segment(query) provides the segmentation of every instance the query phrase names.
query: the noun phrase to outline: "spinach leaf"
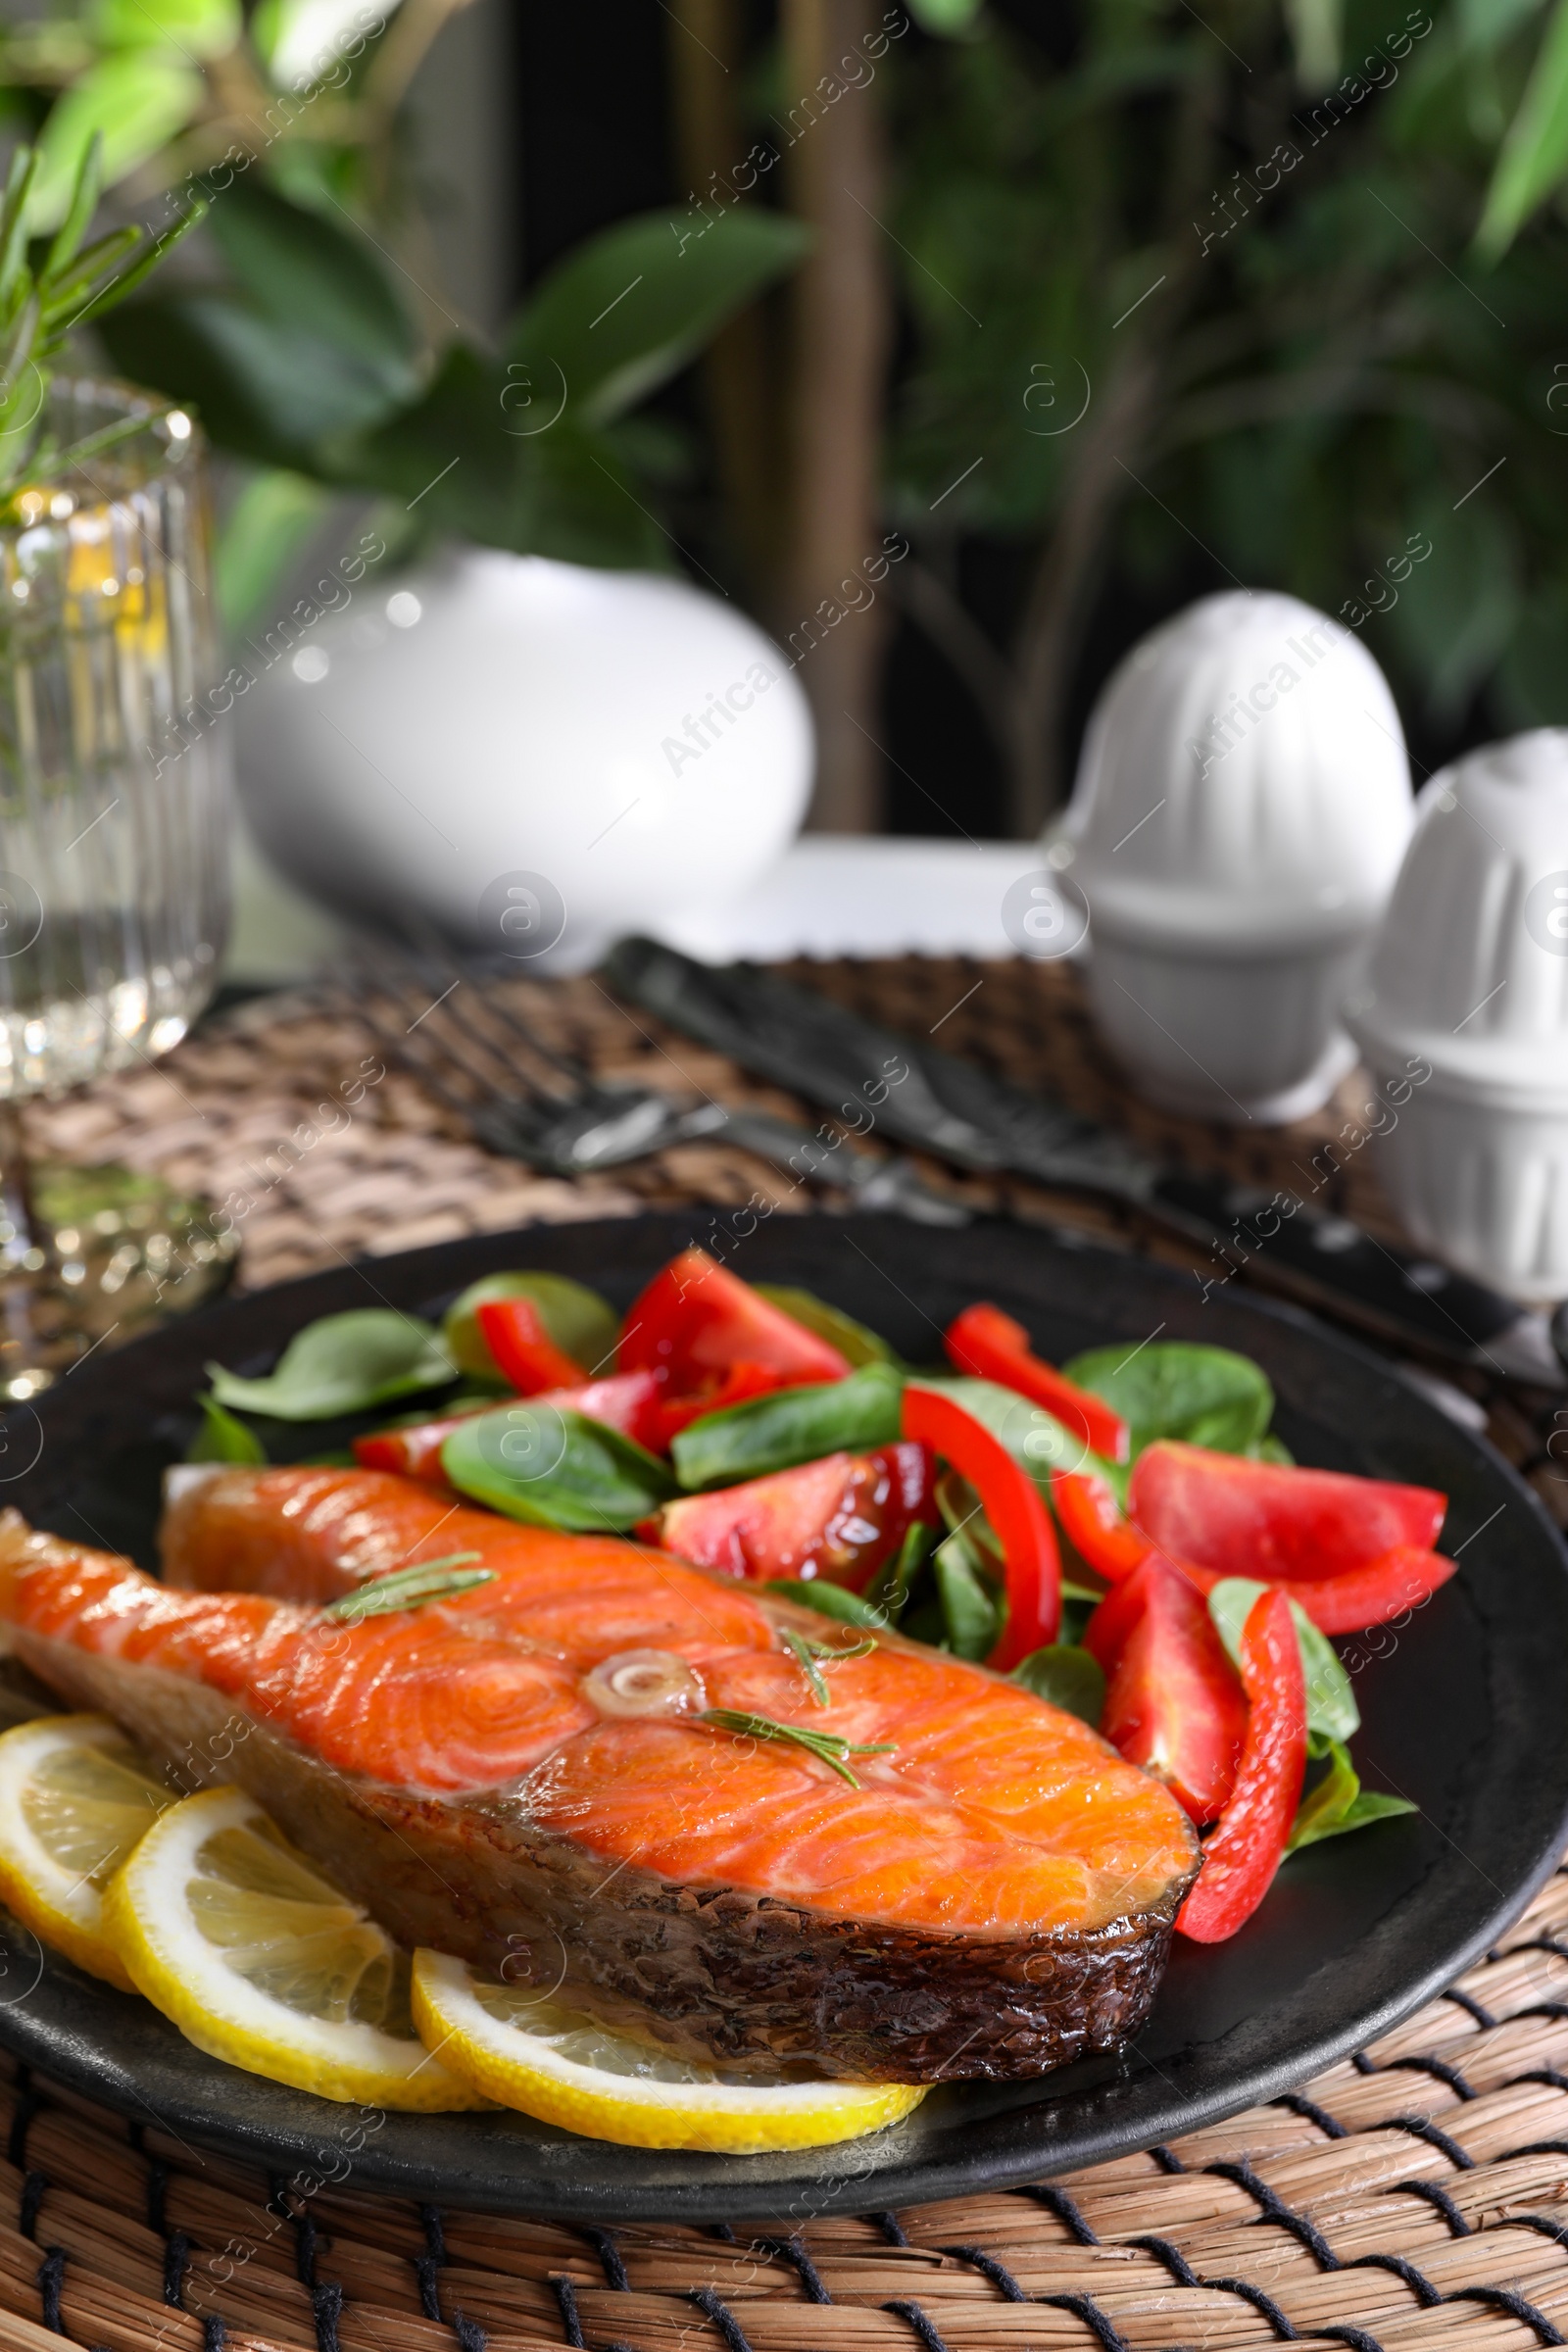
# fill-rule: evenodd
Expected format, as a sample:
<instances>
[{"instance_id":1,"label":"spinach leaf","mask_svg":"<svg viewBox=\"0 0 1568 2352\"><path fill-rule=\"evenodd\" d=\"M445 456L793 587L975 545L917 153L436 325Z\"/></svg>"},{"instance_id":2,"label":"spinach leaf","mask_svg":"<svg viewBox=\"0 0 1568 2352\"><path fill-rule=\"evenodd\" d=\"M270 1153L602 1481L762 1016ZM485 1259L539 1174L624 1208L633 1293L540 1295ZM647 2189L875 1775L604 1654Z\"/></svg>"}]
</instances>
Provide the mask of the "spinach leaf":
<instances>
[{"instance_id":1,"label":"spinach leaf","mask_svg":"<svg viewBox=\"0 0 1568 2352\"><path fill-rule=\"evenodd\" d=\"M1289 1853L1328 1838L1346 1834L1376 1821L1415 1812L1419 1809L1409 1800L1363 1789L1346 1747L1336 1740L1328 1744L1329 1769L1301 1801L1285 1850Z\"/></svg>"},{"instance_id":2,"label":"spinach leaf","mask_svg":"<svg viewBox=\"0 0 1568 2352\"><path fill-rule=\"evenodd\" d=\"M1295 1466L1295 1456L1278 1436L1271 1432L1254 1441L1244 1449L1247 1457L1283 1466Z\"/></svg>"},{"instance_id":3,"label":"spinach leaf","mask_svg":"<svg viewBox=\"0 0 1568 2352\"><path fill-rule=\"evenodd\" d=\"M837 1348L854 1368L871 1362L896 1363L894 1351L880 1336L808 1290L789 1286L756 1284L757 1292L812 1333Z\"/></svg>"},{"instance_id":4,"label":"spinach leaf","mask_svg":"<svg viewBox=\"0 0 1568 2352\"><path fill-rule=\"evenodd\" d=\"M518 1270L494 1273L473 1283L448 1307L441 1334L456 1366L470 1376L499 1382L500 1374L477 1323L479 1305L523 1297L535 1306L551 1340L584 1369L585 1376L600 1377L611 1369L621 1321L602 1296L574 1280L551 1272Z\"/></svg>"},{"instance_id":5,"label":"spinach leaf","mask_svg":"<svg viewBox=\"0 0 1568 2352\"><path fill-rule=\"evenodd\" d=\"M866 1596L884 1622L898 1625L907 1603L911 1587L936 1544L936 1531L922 1522L913 1522L907 1530L898 1555L884 1565L871 1584Z\"/></svg>"},{"instance_id":6,"label":"spinach leaf","mask_svg":"<svg viewBox=\"0 0 1568 2352\"><path fill-rule=\"evenodd\" d=\"M1089 1650L1072 1643L1060 1642L1034 1650L1013 1669L1010 1679L1042 1699L1081 1718L1093 1728L1098 1728L1104 1705L1106 1683L1102 1668Z\"/></svg>"},{"instance_id":7,"label":"spinach leaf","mask_svg":"<svg viewBox=\"0 0 1568 2352\"><path fill-rule=\"evenodd\" d=\"M916 1385L949 1396L996 1437L1046 1492L1054 1469L1074 1470L1085 1464L1086 1454L1082 1441L1063 1428L1050 1413L1017 1393L993 1382L958 1374L920 1374L915 1376Z\"/></svg>"},{"instance_id":8,"label":"spinach leaf","mask_svg":"<svg viewBox=\"0 0 1568 2352\"><path fill-rule=\"evenodd\" d=\"M318 1320L293 1337L270 1376L246 1380L214 1363L207 1366L217 1402L226 1407L269 1414L287 1421L324 1420L363 1410L395 1396L447 1384L454 1376L454 1365L433 1327L388 1307L346 1311Z\"/></svg>"},{"instance_id":9,"label":"spinach leaf","mask_svg":"<svg viewBox=\"0 0 1568 2352\"><path fill-rule=\"evenodd\" d=\"M575 1411L519 1402L465 1421L444 1443L441 1459L444 1472L455 1488L507 1515L528 1523L582 1533L623 1532L647 1516L677 1492L664 1464L625 1436Z\"/></svg>"},{"instance_id":10,"label":"spinach leaf","mask_svg":"<svg viewBox=\"0 0 1568 2352\"><path fill-rule=\"evenodd\" d=\"M797 1604L811 1608L826 1617L857 1627L879 1629L887 1625L888 1619L881 1609L847 1589L823 1580L803 1581L776 1579L767 1581L763 1589Z\"/></svg>"},{"instance_id":11,"label":"spinach leaf","mask_svg":"<svg viewBox=\"0 0 1568 2352\"><path fill-rule=\"evenodd\" d=\"M1068 1646L1078 1645L1090 1618L1105 1595L1103 1592L1077 1584L1064 1574L1061 1584L1061 1618L1058 1633L1058 1643Z\"/></svg>"},{"instance_id":12,"label":"spinach leaf","mask_svg":"<svg viewBox=\"0 0 1568 2352\"><path fill-rule=\"evenodd\" d=\"M1133 1454L1158 1438L1176 1439L1225 1451L1250 1452L1266 1434L1274 1406L1273 1389L1261 1369L1246 1357L1224 1348L1180 1342L1148 1344L1130 1352L1123 1347L1101 1348L1079 1355L1063 1368L1065 1377L1102 1397L1129 1423Z\"/></svg>"},{"instance_id":13,"label":"spinach leaf","mask_svg":"<svg viewBox=\"0 0 1568 2352\"><path fill-rule=\"evenodd\" d=\"M1308 1733L1330 1741L1347 1741L1359 1727L1360 1719L1349 1678L1326 1637L1313 1624L1299 1604L1290 1603L1297 1631L1306 1693ZM1249 1613L1266 1585L1248 1579L1223 1579L1208 1595L1209 1613L1233 1661L1240 1665L1240 1638Z\"/></svg>"},{"instance_id":14,"label":"spinach leaf","mask_svg":"<svg viewBox=\"0 0 1568 2352\"><path fill-rule=\"evenodd\" d=\"M778 1391L699 1418L675 1435L670 1451L682 1487L700 1489L735 1484L839 1450L860 1451L894 1443L899 1438L903 1381L890 1366L873 1362L839 1381Z\"/></svg>"},{"instance_id":15,"label":"spinach leaf","mask_svg":"<svg viewBox=\"0 0 1568 2352\"><path fill-rule=\"evenodd\" d=\"M948 1649L956 1655L974 1663L984 1659L995 1645L999 1634L1002 1611L964 1550L960 1539L953 1535L937 1547L932 1561Z\"/></svg>"},{"instance_id":16,"label":"spinach leaf","mask_svg":"<svg viewBox=\"0 0 1568 2352\"><path fill-rule=\"evenodd\" d=\"M229 1413L209 1395L202 1395L197 1400L203 1410L204 1420L186 1452L185 1461L193 1463L223 1462L241 1464L267 1463L268 1456L261 1441L252 1430Z\"/></svg>"}]
</instances>

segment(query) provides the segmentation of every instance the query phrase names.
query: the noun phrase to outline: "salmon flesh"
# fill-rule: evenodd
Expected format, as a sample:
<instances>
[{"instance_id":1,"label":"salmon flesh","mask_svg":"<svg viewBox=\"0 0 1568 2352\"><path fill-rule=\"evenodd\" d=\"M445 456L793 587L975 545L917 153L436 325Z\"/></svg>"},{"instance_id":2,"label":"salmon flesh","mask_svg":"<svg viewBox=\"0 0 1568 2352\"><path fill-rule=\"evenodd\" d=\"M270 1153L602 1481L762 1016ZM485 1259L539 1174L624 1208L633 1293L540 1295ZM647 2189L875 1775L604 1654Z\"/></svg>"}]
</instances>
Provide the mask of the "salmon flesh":
<instances>
[{"instance_id":1,"label":"salmon flesh","mask_svg":"<svg viewBox=\"0 0 1568 2352\"><path fill-rule=\"evenodd\" d=\"M196 1780L237 1782L399 1940L451 1952L742 2079L798 2065L851 2080L1029 2079L1073 2058L1121 2046L1144 2021L1163 1968L1175 1912L1198 1865L1195 1832L1174 1798L1076 1719L998 1677L885 1634L862 1655L804 1659L790 1633L830 1650L852 1642L850 1629L620 1540L560 1535L450 1503L417 1483L375 1470L236 1467L210 1472L178 1493L165 1517L165 1584L124 1562L0 1520L0 1614L24 1662L72 1703L101 1708ZM493 1580L424 1605L345 1624L319 1606L381 1572L474 1552ZM785 1737L791 1728L851 1742L834 1764Z\"/></svg>"}]
</instances>

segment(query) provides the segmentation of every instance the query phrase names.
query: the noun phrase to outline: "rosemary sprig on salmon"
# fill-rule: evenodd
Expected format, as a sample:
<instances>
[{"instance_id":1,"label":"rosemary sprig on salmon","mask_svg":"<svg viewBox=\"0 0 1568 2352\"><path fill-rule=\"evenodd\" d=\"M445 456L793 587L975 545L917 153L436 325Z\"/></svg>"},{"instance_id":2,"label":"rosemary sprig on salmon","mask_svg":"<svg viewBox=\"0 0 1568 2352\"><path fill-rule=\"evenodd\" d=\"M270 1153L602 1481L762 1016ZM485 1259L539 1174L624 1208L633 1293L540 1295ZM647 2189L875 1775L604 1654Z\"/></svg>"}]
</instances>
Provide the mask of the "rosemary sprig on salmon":
<instances>
[{"instance_id":1,"label":"rosemary sprig on salmon","mask_svg":"<svg viewBox=\"0 0 1568 2352\"><path fill-rule=\"evenodd\" d=\"M817 1705L825 1708L831 1705L832 1699L818 1661L828 1663L855 1658L869 1653L877 1645L868 1639L844 1648L820 1642L790 1628L784 1628L782 1636L783 1642L797 1661Z\"/></svg>"},{"instance_id":2,"label":"rosemary sprig on salmon","mask_svg":"<svg viewBox=\"0 0 1568 2352\"><path fill-rule=\"evenodd\" d=\"M494 1570L468 1566L481 1558L477 1551L463 1551L376 1578L326 1606L321 1614L335 1620L352 1623L452 1597L464 1592L494 1581Z\"/></svg>"},{"instance_id":3,"label":"rosemary sprig on salmon","mask_svg":"<svg viewBox=\"0 0 1568 2352\"><path fill-rule=\"evenodd\" d=\"M846 1761L850 1755L888 1754L896 1752L896 1742L859 1742L743 1710L720 1708L704 1710L697 1719L734 1736L790 1743L813 1754L857 1790L862 1786Z\"/></svg>"}]
</instances>

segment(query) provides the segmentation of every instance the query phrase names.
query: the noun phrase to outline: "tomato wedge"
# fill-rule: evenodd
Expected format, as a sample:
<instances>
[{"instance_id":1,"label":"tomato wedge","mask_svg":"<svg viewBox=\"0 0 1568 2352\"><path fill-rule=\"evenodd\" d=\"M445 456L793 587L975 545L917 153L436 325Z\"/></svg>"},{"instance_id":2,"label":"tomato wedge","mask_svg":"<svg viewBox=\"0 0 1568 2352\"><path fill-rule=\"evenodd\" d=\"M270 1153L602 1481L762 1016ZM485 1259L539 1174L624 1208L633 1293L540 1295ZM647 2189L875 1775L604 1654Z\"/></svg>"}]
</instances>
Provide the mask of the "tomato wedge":
<instances>
[{"instance_id":1,"label":"tomato wedge","mask_svg":"<svg viewBox=\"0 0 1568 2352\"><path fill-rule=\"evenodd\" d=\"M1073 1472L1054 1471L1051 1480L1052 1499L1064 1534L1087 1565L1114 1586L1130 1576L1153 1548L1148 1538L1126 1520L1109 1481L1098 1472L1082 1469Z\"/></svg>"},{"instance_id":2,"label":"tomato wedge","mask_svg":"<svg viewBox=\"0 0 1568 2352\"><path fill-rule=\"evenodd\" d=\"M1261 1462L1169 1440L1151 1444L1138 1458L1130 1480L1128 1516L1159 1549L1224 1576L1245 1576L1267 1582L1307 1583L1370 1564L1398 1547L1427 1552L1434 1545L1446 1510L1446 1498L1436 1491L1314 1469Z\"/></svg>"},{"instance_id":3,"label":"tomato wedge","mask_svg":"<svg viewBox=\"0 0 1568 2352\"><path fill-rule=\"evenodd\" d=\"M1246 1738L1229 1801L1204 1845L1200 1875L1177 1916L1177 1929L1194 1940L1212 1943L1229 1938L1251 1915L1265 1896L1284 1852L1299 1799L1306 1759L1306 1703L1298 1642L1286 1592L1273 1588L1257 1596L1241 1636L1241 1678L1249 1707Z\"/></svg>"},{"instance_id":4,"label":"tomato wedge","mask_svg":"<svg viewBox=\"0 0 1568 2352\"><path fill-rule=\"evenodd\" d=\"M574 1410L604 1423L655 1452L663 1446L665 1413L657 1379L651 1372L643 1371L533 1395L529 1404ZM365 1466L395 1471L431 1483L446 1485L440 1457L445 1439L466 1419L505 1404L505 1398L491 1398L463 1407L462 1411L405 1427L372 1433L353 1440L355 1457Z\"/></svg>"},{"instance_id":5,"label":"tomato wedge","mask_svg":"<svg viewBox=\"0 0 1568 2352\"><path fill-rule=\"evenodd\" d=\"M653 1370L670 1396L707 1397L706 1410L733 1366L760 1365L776 1376L773 1386L790 1386L843 1379L853 1367L841 1352L751 1288L698 1248L681 1252L654 1278L627 1312L618 1348L617 1365L620 1371Z\"/></svg>"},{"instance_id":6,"label":"tomato wedge","mask_svg":"<svg viewBox=\"0 0 1568 2352\"><path fill-rule=\"evenodd\" d=\"M479 1329L496 1366L519 1396L531 1396L549 1390L583 1385L587 1369L558 1346L551 1337L537 1305L525 1296L480 1303L475 1311Z\"/></svg>"},{"instance_id":7,"label":"tomato wedge","mask_svg":"<svg viewBox=\"0 0 1568 2352\"><path fill-rule=\"evenodd\" d=\"M949 1326L944 1343L950 1360L959 1372L992 1381L1026 1396L1049 1412L1093 1451L1114 1461L1126 1460L1130 1439L1127 1425L1101 1397L1073 1384L1033 1352L1024 1327L990 1302L979 1302L961 1311Z\"/></svg>"},{"instance_id":8,"label":"tomato wedge","mask_svg":"<svg viewBox=\"0 0 1568 2352\"><path fill-rule=\"evenodd\" d=\"M905 1388L902 1410L903 1436L926 1444L974 1487L1003 1550L1006 1580L1007 1618L1001 1637L987 1663L998 1672L1007 1672L1036 1649L1054 1642L1060 1618L1059 1555L1049 1512L1034 1480L996 1437L951 1397L911 1383Z\"/></svg>"},{"instance_id":9,"label":"tomato wedge","mask_svg":"<svg viewBox=\"0 0 1568 2352\"><path fill-rule=\"evenodd\" d=\"M1130 1481L1131 1516L1123 1517L1108 1480L1091 1470L1053 1473L1051 1495L1063 1531L1084 1561L1114 1588L1156 1551L1203 1594L1228 1576L1280 1583L1325 1634L1348 1634L1386 1622L1425 1599L1454 1574L1457 1563L1428 1547L1447 1505L1436 1491L1246 1460L1172 1441L1160 1441L1141 1454ZM1368 1548L1401 1528L1413 1529L1413 1539L1386 1541L1381 1551ZM1320 1546L1343 1540L1347 1552L1337 1561ZM1218 1497L1206 1520L1203 1505Z\"/></svg>"},{"instance_id":10,"label":"tomato wedge","mask_svg":"<svg viewBox=\"0 0 1568 2352\"><path fill-rule=\"evenodd\" d=\"M752 1579L826 1580L859 1591L900 1547L912 1521L934 1522L934 1460L926 1446L904 1442L863 1453L836 1452L804 1465L665 1504L652 1530L662 1548L694 1564Z\"/></svg>"},{"instance_id":11,"label":"tomato wedge","mask_svg":"<svg viewBox=\"0 0 1568 2352\"><path fill-rule=\"evenodd\" d=\"M1247 1732L1248 1710L1244 1691L1200 1592L1169 1562L1152 1552L1096 1609L1081 1639L1107 1674L1107 1690L1100 1730L1124 1757L1164 1781L1196 1823L1202 1825L1217 1819L1231 1796Z\"/></svg>"}]
</instances>

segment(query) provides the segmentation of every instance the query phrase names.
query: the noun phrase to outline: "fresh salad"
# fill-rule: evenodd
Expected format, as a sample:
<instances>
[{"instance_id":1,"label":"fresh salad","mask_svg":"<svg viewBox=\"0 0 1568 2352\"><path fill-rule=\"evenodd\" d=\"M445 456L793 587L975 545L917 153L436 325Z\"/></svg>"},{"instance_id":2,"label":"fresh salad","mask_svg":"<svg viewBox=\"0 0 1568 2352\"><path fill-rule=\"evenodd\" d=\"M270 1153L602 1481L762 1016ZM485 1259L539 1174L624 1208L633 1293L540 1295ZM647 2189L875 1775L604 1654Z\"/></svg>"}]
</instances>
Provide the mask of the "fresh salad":
<instances>
[{"instance_id":1,"label":"fresh salad","mask_svg":"<svg viewBox=\"0 0 1568 2352\"><path fill-rule=\"evenodd\" d=\"M1181 1342L1100 1348L1054 1367L1002 1304L977 1300L948 1325L941 1368L909 1366L876 1333L806 1290L747 1283L694 1247L658 1273L622 1318L592 1289L546 1270L495 1273L462 1294L438 1328L387 1308L333 1315L301 1330L266 1378L213 1366L193 1461L263 1463L277 1426L403 1408L333 1458L395 1472L516 1520L572 1534L627 1534L696 1567L756 1585L851 1629L898 1637L989 1668L1094 1726L1122 1756L1165 1783L1202 1834L1202 1863L1176 1925L1200 1942L1227 1938L1256 1910L1283 1859L1302 1846L1415 1810L1403 1796L1362 1788L1350 1746L1360 1722L1350 1678L1329 1640L1403 1617L1455 1572L1437 1545L1447 1498L1430 1489L1298 1466L1271 1428L1275 1397L1260 1367L1231 1350Z\"/></svg>"}]
</instances>

